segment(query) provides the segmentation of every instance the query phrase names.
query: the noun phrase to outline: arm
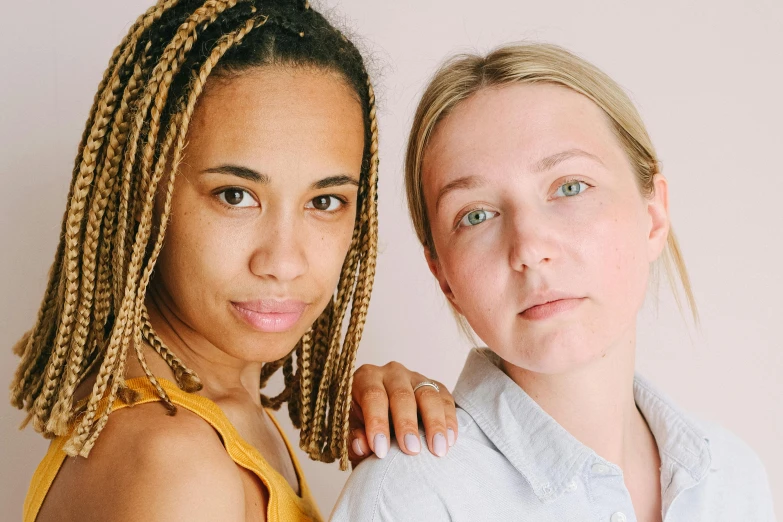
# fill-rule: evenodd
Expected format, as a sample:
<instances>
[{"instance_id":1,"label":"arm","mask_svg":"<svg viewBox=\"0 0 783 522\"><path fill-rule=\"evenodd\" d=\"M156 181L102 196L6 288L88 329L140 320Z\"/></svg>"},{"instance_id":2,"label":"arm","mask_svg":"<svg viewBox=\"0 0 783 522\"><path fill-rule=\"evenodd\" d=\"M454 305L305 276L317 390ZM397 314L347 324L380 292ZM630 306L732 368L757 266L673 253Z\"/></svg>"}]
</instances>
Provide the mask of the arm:
<instances>
[{"instance_id":1,"label":"arm","mask_svg":"<svg viewBox=\"0 0 783 522\"><path fill-rule=\"evenodd\" d=\"M218 520L229 522L244 522L246 518L246 502L241 479L236 469L226 468L208 458L198 462L194 458L194 448L189 448L189 459L178 451L155 457L157 464L151 463L141 468L139 473L131 475L126 488L116 493L114 509L116 521L145 522L150 520L204 522ZM253 511L266 521L266 503ZM178 469L172 471L172 465Z\"/></svg>"},{"instance_id":2,"label":"arm","mask_svg":"<svg viewBox=\"0 0 783 522\"><path fill-rule=\"evenodd\" d=\"M350 457L353 464L357 464L372 452L382 459L386 456L391 438L389 416L399 448L409 456L421 452L417 414L421 416L429 451L435 455L444 456L457 439L458 429L454 400L445 386L418 373L409 370L397 362L391 362L381 367L367 364L360 367L354 375L352 394ZM414 394L413 387L424 381L435 382L440 390L427 386L421 387Z\"/></svg>"},{"instance_id":3,"label":"arm","mask_svg":"<svg viewBox=\"0 0 783 522\"><path fill-rule=\"evenodd\" d=\"M210 426L191 413L182 409L172 418L153 405L143 405L115 412L88 459L75 459L72 477L77 479L62 500L68 504L79 504L79 519L87 521L173 521L186 520L195 522L217 520L232 522L245 521L246 510L251 509L265 517L265 492L253 490L253 495L246 495L240 469L230 460L218 436ZM51 520L59 520L55 513Z\"/></svg>"},{"instance_id":4,"label":"arm","mask_svg":"<svg viewBox=\"0 0 783 522\"><path fill-rule=\"evenodd\" d=\"M454 467L449 465L451 459L440 459L426 451L414 459L406 457L394 444L385 459L369 459L353 470L336 503L329 520L335 522L371 521L376 522L448 522L452 520L449 507L443 494L446 489L452 487Z\"/></svg>"}]
</instances>

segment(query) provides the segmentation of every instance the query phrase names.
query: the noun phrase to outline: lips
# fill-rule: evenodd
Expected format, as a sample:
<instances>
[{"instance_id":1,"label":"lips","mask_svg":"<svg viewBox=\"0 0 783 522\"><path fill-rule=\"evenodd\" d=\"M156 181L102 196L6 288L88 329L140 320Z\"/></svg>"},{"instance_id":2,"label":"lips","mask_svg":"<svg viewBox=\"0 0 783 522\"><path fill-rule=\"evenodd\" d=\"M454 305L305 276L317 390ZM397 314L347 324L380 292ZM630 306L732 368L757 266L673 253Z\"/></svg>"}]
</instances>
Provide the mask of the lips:
<instances>
[{"instance_id":1,"label":"lips","mask_svg":"<svg viewBox=\"0 0 783 522\"><path fill-rule=\"evenodd\" d=\"M241 302L232 302L232 307L241 319L255 330L266 333L277 333L284 332L292 328L302 316L307 306L304 302L296 300L278 300L265 299Z\"/></svg>"},{"instance_id":2,"label":"lips","mask_svg":"<svg viewBox=\"0 0 783 522\"><path fill-rule=\"evenodd\" d=\"M533 320L540 320L549 318L571 310L579 306L585 298L562 293L554 292L538 293L530 299L519 315L526 319Z\"/></svg>"},{"instance_id":3,"label":"lips","mask_svg":"<svg viewBox=\"0 0 783 522\"><path fill-rule=\"evenodd\" d=\"M233 304L246 310L263 314L276 314L301 313L307 305L303 302L295 300L279 300L265 299L261 300L238 302L234 302Z\"/></svg>"}]
</instances>

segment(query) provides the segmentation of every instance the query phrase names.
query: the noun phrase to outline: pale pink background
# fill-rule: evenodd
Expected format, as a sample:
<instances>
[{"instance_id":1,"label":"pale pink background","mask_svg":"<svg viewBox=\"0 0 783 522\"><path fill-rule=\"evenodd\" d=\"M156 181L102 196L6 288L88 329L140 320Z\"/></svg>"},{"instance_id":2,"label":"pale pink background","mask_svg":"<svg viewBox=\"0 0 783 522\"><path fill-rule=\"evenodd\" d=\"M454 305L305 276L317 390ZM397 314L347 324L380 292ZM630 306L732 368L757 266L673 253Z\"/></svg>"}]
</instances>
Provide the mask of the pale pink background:
<instances>
[{"instance_id":1,"label":"pale pink background","mask_svg":"<svg viewBox=\"0 0 783 522\"><path fill-rule=\"evenodd\" d=\"M487 50L501 42L525 38L551 41L573 49L605 70L631 92L647 123L670 181L672 214L686 257L703 321L699 331L687 326L678 314L666 286L662 284L658 305L652 295L640 320L638 369L689 411L734 430L756 450L768 469L778 514L783 510L783 344L780 334L783 317L783 159L783 5L778 0L626 2L622 1L416 0L328 0L318 4L359 37L362 47L370 53L381 102L381 250L374 296L359 361L381 363L394 358L453 387L469 345L459 335L442 297L428 272L406 214L400 167L407 129L423 84L443 57L455 50ZM112 51L132 22L153 0L46 0L5 3L0 21L0 167L4 190L0 228L1 245L0 382L9 383L16 364L9 348L33 322L56 244L75 151L96 87ZM47 443L32 431L16 431L23 415L1 400L0 411L0 520L16 520L32 473ZM305 462L305 470L324 514L328 514L347 476L334 466Z\"/></svg>"}]
</instances>

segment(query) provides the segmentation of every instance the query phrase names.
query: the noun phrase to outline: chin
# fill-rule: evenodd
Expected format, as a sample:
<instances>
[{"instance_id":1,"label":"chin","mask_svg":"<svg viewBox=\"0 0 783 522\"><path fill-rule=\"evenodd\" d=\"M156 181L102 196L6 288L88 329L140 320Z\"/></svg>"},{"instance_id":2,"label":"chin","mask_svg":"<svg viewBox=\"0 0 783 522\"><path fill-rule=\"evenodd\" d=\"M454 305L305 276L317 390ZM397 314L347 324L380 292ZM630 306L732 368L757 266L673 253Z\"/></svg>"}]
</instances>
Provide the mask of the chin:
<instances>
[{"instance_id":1,"label":"chin","mask_svg":"<svg viewBox=\"0 0 783 522\"><path fill-rule=\"evenodd\" d=\"M589 338L586 332L565 329L554 331L544 335L521 335L512 343L507 344L508 349L495 351L500 357L510 364L527 371L543 374L552 375L567 373L584 366L602 357L602 352L598 347L584 341Z\"/></svg>"},{"instance_id":2,"label":"chin","mask_svg":"<svg viewBox=\"0 0 783 522\"><path fill-rule=\"evenodd\" d=\"M280 333L238 332L233 335L221 338L215 345L228 355L242 361L249 363L266 363L276 361L286 356L294 349L301 336L297 330Z\"/></svg>"},{"instance_id":3,"label":"chin","mask_svg":"<svg viewBox=\"0 0 783 522\"><path fill-rule=\"evenodd\" d=\"M283 344L278 342L268 342L258 343L246 347L239 353L234 356L244 361L254 363L267 363L279 360L287 356L296 346L296 342Z\"/></svg>"}]
</instances>

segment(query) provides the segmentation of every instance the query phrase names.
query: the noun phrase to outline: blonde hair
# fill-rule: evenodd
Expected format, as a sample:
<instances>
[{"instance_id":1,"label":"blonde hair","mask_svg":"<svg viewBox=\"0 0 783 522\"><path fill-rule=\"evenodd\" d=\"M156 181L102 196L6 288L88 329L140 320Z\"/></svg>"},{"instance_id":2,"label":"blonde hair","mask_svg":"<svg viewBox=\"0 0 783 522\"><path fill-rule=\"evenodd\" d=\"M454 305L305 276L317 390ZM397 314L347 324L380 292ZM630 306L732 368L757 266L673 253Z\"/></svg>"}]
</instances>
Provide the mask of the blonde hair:
<instances>
[{"instance_id":1,"label":"blonde hair","mask_svg":"<svg viewBox=\"0 0 783 522\"><path fill-rule=\"evenodd\" d=\"M408 142L405 164L405 182L410 215L419 240L433 258L437 258L424 196L422 178L422 165L429 142L438 124L458 105L482 89L528 83L548 83L566 87L587 97L604 111L616 136L631 162L641 193L649 197L654 191L654 177L659 171L659 162L650 138L636 108L617 83L593 65L556 45L531 43L503 45L485 56L466 54L455 56L442 65L430 81L417 108ZM676 271L694 319L698 324L698 314L686 267L674 231L670 230L662 258L678 307L682 308L674 273ZM462 316L456 314L461 327L469 334L470 330Z\"/></svg>"},{"instance_id":2,"label":"blonde hair","mask_svg":"<svg viewBox=\"0 0 783 522\"><path fill-rule=\"evenodd\" d=\"M151 345L172 370L180 388L191 393L202 388L198 378L162 341L151 326L144 303L148 284L162 246L169 217L176 172L182 158L188 127L196 104L210 74L229 77L254 67L268 65L307 65L338 72L359 97L365 120L365 149L354 231L334 298L289 355L262 367L260 387L282 366L285 388L278 397L262 397L263 405L277 409L286 401L292 421L301 430L300 445L312 458L329 462L339 458L343 469L347 468L348 415L354 362L367 311L375 271L377 227L378 134L373 90L358 49L305 1L295 0L161 0L138 19L115 51L96 94L76 160L61 237L35 326L13 348L22 358L11 387L11 404L28 412L27 422L47 438L71 435L65 450L69 455L87 456L108 420L110 408L99 409L100 400L134 402L134 394L124 383L126 360L131 347L170 415L177 410L144 361L142 339ZM74 410L74 390L93 371L98 376L83 411ZM163 211L155 215L155 198L160 189L165 194ZM341 333L349 302L352 308L345 337Z\"/></svg>"}]
</instances>

